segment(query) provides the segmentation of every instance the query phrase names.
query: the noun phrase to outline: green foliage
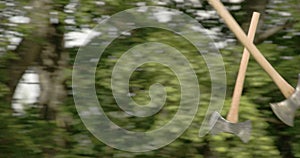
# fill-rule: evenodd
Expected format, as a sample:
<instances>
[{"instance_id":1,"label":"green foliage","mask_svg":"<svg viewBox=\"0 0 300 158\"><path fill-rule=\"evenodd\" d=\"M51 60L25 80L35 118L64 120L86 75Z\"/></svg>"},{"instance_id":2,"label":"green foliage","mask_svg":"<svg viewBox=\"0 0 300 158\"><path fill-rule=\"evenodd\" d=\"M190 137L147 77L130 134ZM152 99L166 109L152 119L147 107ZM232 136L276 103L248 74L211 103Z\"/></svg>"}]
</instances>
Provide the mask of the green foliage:
<instances>
[{"instance_id":1,"label":"green foliage","mask_svg":"<svg viewBox=\"0 0 300 158\"><path fill-rule=\"evenodd\" d=\"M296 119L294 128L283 125L272 112L269 103L283 100L284 98L275 85L268 76L252 58L249 62L240 110L240 121L251 120L253 128L250 142L244 145L238 137L225 133L213 136L198 137L199 129L205 115L210 100L211 86L209 72L203 58L188 41L177 35L165 30L150 28L131 30L131 37L119 37L106 49L99 63L95 77L98 98L110 119L120 126L129 130L142 131L156 129L167 123L177 111L180 100L180 83L172 71L163 65L152 63L148 63L139 67L140 71L135 71L131 76L130 83L130 91L134 93L133 100L140 104L146 104L150 99L148 92L150 86L154 83L160 83L165 86L168 96L164 109L154 116L145 118L132 117L123 113L117 106L111 91L111 75L114 65L124 52L137 45L146 42L159 42L167 44L177 49L187 58L197 75L201 94L201 98L198 111L193 122L183 135L167 146L154 151L143 153L132 153L116 150L104 144L94 137L86 128L80 119L75 108L73 99L71 94L56 110L57 117L54 121L42 117L42 107L34 107L28 108L23 116L13 116L10 103L5 97L11 93L5 82L10 78L4 66L18 58L14 52L9 52L0 57L0 122L0 157L100 157L108 158L112 157L121 158L132 157L141 158L160 157L164 158L177 157L192 157L199 158L212 156L225 158L238 157L289 157L289 155L300 158L300 136L299 132L300 120ZM270 42L261 43L258 47L264 55L281 75L292 85L296 85L300 65L299 64L300 40L299 36L300 26L299 22L293 25L292 30L284 30L272 37ZM120 11L136 6L137 0L132 1L122 0L106 0L104 6L98 6L94 0L80 0L74 13L63 13L64 6L68 4L70 0L53 0L53 10L58 12L59 18L62 23L67 16L74 16L76 23L73 29L80 27L95 27L94 19L106 15L111 15ZM222 111L222 116L226 116L231 102L231 98L243 47L237 44L221 50L223 56L227 74L227 93L224 107ZM299 11L295 4L294 0L288 0L284 3L278 3L274 9L278 11L289 11L295 21L300 20ZM64 71L67 87L71 87L71 68L78 49L67 49L70 55L69 66ZM26 38L31 38L26 35L33 30L29 25L23 25L13 28L17 31L24 33ZM244 20L245 11L235 11L235 17L240 21ZM145 1L147 5L153 5L154 1ZM38 41L45 41L48 39L32 39ZM272 15L267 15L274 19L279 18ZM285 40L284 35L292 38ZM28 5L27 1L20 4ZM266 24L272 23L267 19ZM2 9L4 3L0 3ZM209 26L214 24L207 22ZM0 43L1 46L8 43ZM216 25L221 25L218 21ZM291 7L282 7L287 5Z\"/></svg>"},{"instance_id":2,"label":"green foliage","mask_svg":"<svg viewBox=\"0 0 300 158\"><path fill-rule=\"evenodd\" d=\"M0 96L3 96L7 94L7 90L8 86L7 88L3 83L7 83L8 79L8 74L7 69L6 71L8 65L10 62L14 62L17 58L18 59L20 58L15 54L11 52L8 52L2 56L0 56L0 89L1 93L0 91ZM4 85L1 85L2 84Z\"/></svg>"},{"instance_id":3,"label":"green foliage","mask_svg":"<svg viewBox=\"0 0 300 158\"><path fill-rule=\"evenodd\" d=\"M2 84L0 84L0 98L3 98L1 99L6 98L4 97L8 95L10 91L8 87L6 85Z\"/></svg>"}]
</instances>

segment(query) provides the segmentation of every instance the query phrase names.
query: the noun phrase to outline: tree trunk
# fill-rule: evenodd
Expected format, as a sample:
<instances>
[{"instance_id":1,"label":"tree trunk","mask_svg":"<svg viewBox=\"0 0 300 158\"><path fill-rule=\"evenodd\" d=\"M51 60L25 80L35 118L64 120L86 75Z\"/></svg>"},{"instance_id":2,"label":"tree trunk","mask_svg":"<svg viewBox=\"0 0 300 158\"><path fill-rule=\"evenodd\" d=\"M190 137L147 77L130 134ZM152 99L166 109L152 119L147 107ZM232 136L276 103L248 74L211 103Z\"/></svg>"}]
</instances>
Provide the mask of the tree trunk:
<instances>
[{"instance_id":1,"label":"tree trunk","mask_svg":"<svg viewBox=\"0 0 300 158\"><path fill-rule=\"evenodd\" d=\"M57 126L64 129L67 128L71 118L65 116L60 113L62 103L63 103L67 95L65 84L66 76L64 73L68 63L68 53L64 52L63 43L63 32L62 32L59 24L50 24L50 19L49 15L53 8L52 0L32 0L31 4L32 8L29 16L32 22L27 25L31 28L31 32L26 35L16 51L16 55L20 58L8 64L8 73L9 78L7 82L10 89L11 94L9 98L10 102L12 101L12 97L19 81L29 66L33 66L37 67L40 78L41 93L39 99L39 103L42 107L41 116L46 122L55 121ZM63 136L64 131L57 133L50 133L58 129L51 129L45 137L46 139L54 139L55 142L52 147L46 147L50 145L38 144L40 145L45 157L54 157L57 149L62 149L66 146L66 142Z\"/></svg>"},{"instance_id":2,"label":"tree trunk","mask_svg":"<svg viewBox=\"0 0 300 158\"><path fill-rule=\"evenodd\" d=\"M50 1L48 0L32 0L31 6L33 7L29 15L31 21L28 25L29 28L31 28L31 32L25 35L23 40L18 47L15 54L20 58L17 60L15 60L8 65L8 72L9 76L8 83L12 97L19 81L27 68L33 64L33 63L38 57L42 51L49 29L49 20L48 15L51 8Z\"/></svg>"}]
</instances>

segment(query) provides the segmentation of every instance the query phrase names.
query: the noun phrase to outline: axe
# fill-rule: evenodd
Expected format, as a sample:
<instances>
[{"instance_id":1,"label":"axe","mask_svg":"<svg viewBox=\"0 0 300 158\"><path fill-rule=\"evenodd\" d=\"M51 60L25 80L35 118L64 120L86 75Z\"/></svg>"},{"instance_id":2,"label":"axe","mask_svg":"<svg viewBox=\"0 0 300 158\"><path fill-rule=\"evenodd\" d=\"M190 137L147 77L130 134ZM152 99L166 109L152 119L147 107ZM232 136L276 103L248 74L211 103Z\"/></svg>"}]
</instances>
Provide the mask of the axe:
<instances>
[{"instance_id":1,"label":"axe","mask_svg":"<svg viewBox=\"0 0 300 158\"><path fill-rule=\"evenodd\" d=\"M251 121L249 120L245 122L238 123L238 111L239 107L240 99L242 92L245 76L250 55L246 48L245 47L243 53L242 58L240 64L239 70L234 90L231 104L229 112L227 115L227 120L224 119L218 112L214 112L211 117L210 125L212 126L210 133L214 135L223 132L231 133L237 135L244 143L248 142L251 134ZM250 26L248 33L248 38L253 42L254 38L260 14L256 12L254 12L252 18Z\"/></svg>"},{"instance_id":2,"label":"axe","mask_svg":"<svg viewBox=\"0 0 300 158\"><path fill-rule=\"evenodd\" d=\"M272 66L261 53L253 43L249 40L244 32L229 12L219 0L208 0L209 4L218 12L219 16L223 18L226 24L239 40L247 49L258 63L267 73L280 90L283 95L285 96L286 100L278 103L271 103L271 107L274 112L281 121L290 126L293 126L294 118L295 114L297 110L300 106L300 75L298 75L298 83L296 89L293 88Z\"/></svg>"}]
</instances>

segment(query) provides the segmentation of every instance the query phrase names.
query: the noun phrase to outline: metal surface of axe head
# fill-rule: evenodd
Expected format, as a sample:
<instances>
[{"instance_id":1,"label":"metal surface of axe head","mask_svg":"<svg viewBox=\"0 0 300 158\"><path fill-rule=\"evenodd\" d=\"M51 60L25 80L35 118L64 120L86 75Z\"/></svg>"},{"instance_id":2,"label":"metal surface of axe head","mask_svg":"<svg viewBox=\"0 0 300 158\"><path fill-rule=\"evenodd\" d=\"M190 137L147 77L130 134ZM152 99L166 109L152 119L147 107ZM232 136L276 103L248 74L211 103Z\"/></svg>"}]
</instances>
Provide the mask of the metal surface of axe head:
<instances>
[{"instance_id":1,"label":"metal surface of axe head","mask_svg":"<svg viewBox=\"0 0 300 158\"><path fill-rule=\"evenodd\" d=\"M251 134L252 125L250 120L243 122L236 123L232 123L224 119L219 113L215 111L215 112L212 113L211 118L209 124L211 128L210 133L210 134L215 135L222 132L230 133L236 135L245 143L246 143L249 141Z\"/></svg>"},{"instance_id":2,"label":"metal surface of axe head","mask_svg":"<svg viewBox=\"0 0 300 158\"><path fill-rule=\"evenodd\" d=\"M298 108L300 108L300 73L298 76L298 83L294 93L288 98L285 100L281 102L277 103L270 103L272 109L276 115L281 121L290 126L293 126L295 114Z\"/></svg>"}]
</instances>

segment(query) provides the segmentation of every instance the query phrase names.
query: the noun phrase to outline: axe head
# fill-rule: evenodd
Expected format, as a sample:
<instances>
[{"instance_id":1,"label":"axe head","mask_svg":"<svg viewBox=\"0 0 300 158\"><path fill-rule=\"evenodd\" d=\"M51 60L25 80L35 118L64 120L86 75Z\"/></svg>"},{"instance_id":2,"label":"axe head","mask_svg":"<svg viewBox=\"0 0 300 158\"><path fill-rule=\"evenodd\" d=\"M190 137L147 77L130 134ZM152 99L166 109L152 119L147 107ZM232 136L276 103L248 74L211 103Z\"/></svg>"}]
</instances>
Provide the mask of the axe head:
<instances>
[{"instance_id":1,"label":"axe head","mask_svg":"<svg viewBox=\"0 0 300 158\"><path fill-rule=\"evenodd\" d=\"M294 124L294 120L295 114L297 110L300 106L300 73L298 76L298 83L294 93L288 98L285 100L281 102L277 103L270 103L271 107L273 111L280 120L284 123L290 126L293 126Z\"/></svg>"},{"instance_id":2,"label":"axe head","mask_svg":"<svg viewBox=\"0 0 300 158\"><path fill-rule=\"evenodd\" d=\"M224 132L233 134L237 136L245 143L247 143L248 142L251 135L251 131L252 127L251 122L250 120L244 122L236 123L232 123L224 119L219 113L215 111L215 112L212 113L209 124L211 128L210 133L210 134L215 135L219 133Z\"/></svg>"}]
</instances>

